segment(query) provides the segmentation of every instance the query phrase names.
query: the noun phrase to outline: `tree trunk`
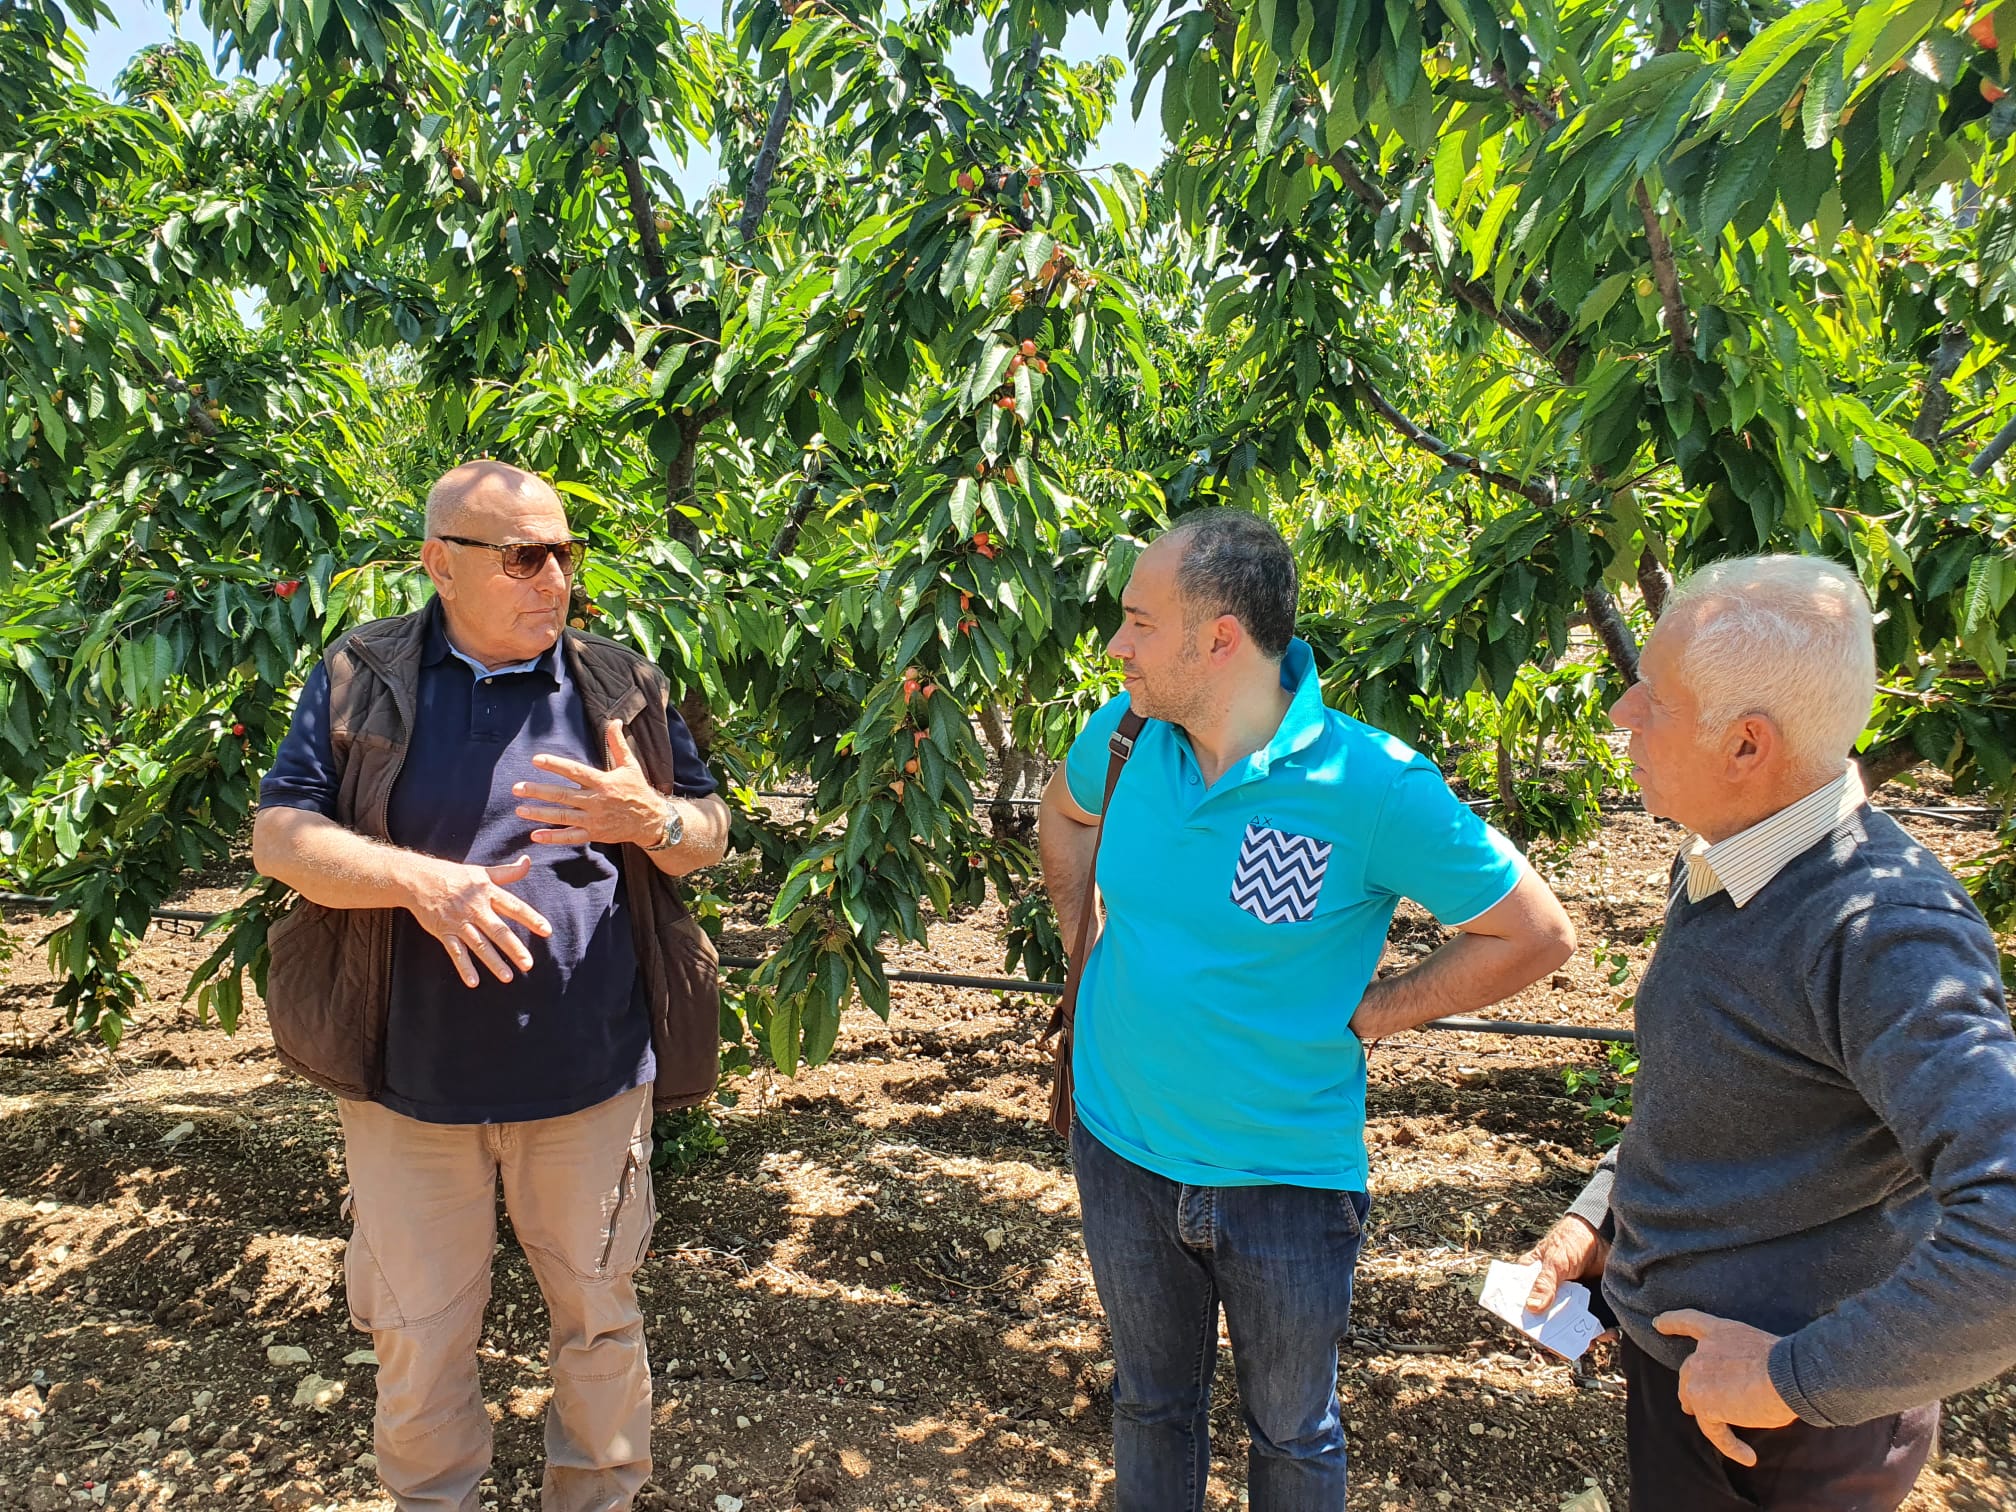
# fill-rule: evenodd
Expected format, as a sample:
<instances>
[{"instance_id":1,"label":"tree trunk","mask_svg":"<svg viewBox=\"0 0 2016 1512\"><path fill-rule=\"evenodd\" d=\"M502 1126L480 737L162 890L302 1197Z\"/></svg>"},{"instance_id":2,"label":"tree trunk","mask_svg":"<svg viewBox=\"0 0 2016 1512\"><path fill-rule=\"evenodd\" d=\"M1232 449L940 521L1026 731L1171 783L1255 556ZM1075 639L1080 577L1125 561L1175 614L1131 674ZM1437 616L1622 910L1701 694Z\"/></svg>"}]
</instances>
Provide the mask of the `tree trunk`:
<instances>
[{"instance_id":1,"label":"tree trunk","mask_svg":"<svg viewBox=\"0 0 2016 1512\"><path fill-rule=\"evenodd\" d=\"M1912 428L1912 436L1927 446L1936 448L1952 411L1953 397L1947 384L1969 350L1970 339L1964 326L1953 322L1944 327L1939 346L1929 366L1924 380L1920 412Z\"/></svg>"},{"instance_id":2,"label":"tree trunk","mask_svg":"<svg viewBox=\"0 0 2016 1512\"><path fill-rule=\"evenodd\" d=\"M1516 795L1516 778L1509 749L1501 733L1496 742L1496 773L1498 804L1504 820L1504 831L1523 854L1529 848L1531 836L1530 827Z\"/></svg>"},{"instance_id":3,"label":"tree trunk","mask_svg":"<svg viewBox=\"0 0 2016 1512\"><path fill-rule=\"evenodd\" d=\"M1981 451L1970 461L1969 470L1976 478L1983 477L2016 443L2016 417L2012 417Z\"/></svg>"},{"instance_id":4,"label":"tree trunk","mask_svg":"<svg viewBox=\"0 0 2016 1512\"><path fill-rule=\"evenodd\" d=\"M1661 617L1673 586L1673 579L1650 547L1642 551L1637 570L1637 582L1647 608L1655 622Z\"/></svg>"},{"instance_id":5,"label":"tree trunk","mask_svg":"<svg viewBox=\"0 0 2016 1512\"><path fill-rule=\"evenodd\" d=\"M1861 769L1865 791L1873 794L1882 785L1923 762L1923 757L1909 740L1900 738L1870 749L1855 759Z\"/></svg>"},{"instance_id":6,"label":"tree trunk","mask_svg":"<svg viewBox=\"0 0 2016 1512\"><path fill-rule=\"evenodd\" d=\"M780 81L779 92L766 128L765 136L751 170L750 180L738 224L739 237L745 243L753 239L765 214L783 137L795 103L793 90L788 80Z\"/></svg>"},{"instance_id":7,"label":"tree trunk","mask_svg":"<svg viewBox=\"0 0 2016 1512\"><path fill-rule=\"evenodd\" d=\"M713 716L706 696L698 688L687 692L680 700L678 710L692 737L703 762L709 757L714 731Z\"/></svg>"},{"instance_id":8,"label":"tree trunk","mask_svg":"<svg viewBox=\"0 0 2016 1512\"><path fill-rule=\"evenodd\" d=\"M813 471L806 477L796 495L785 522L774 539L769 554L772 561L780 561L791 553L794 548L809 514L818 501L820 478L823 471L815 462Z\"/></svg>"},{"instance_id":9,"label":"tree trunk","mask_svg":"<svg viewBox=\"0 0 2016 1512\"><path fill-rule=\"evenodd\" d=\"M699 544L698 523L680 508L693 502L701 433L711 415L683 412L678 417L682 443L680 451L668 466L666 476L666 529L670 538L696 550Z\"/></svg>"},{"instance_id":10,"label":"tree trunk","mask_svg":"<svg viewBox=\"0 0 2016 1512\"><path fill-rule=\"evenodd\" d=\"M994 798L989 807L990 826L997 839L1027 839L1035 828L1036 814L1033 803L1012 801L1039 798L1045 763L1039 755L1017 749L1012 740L1012 722L1000 705L990 702L981 707L978 718L981 731L996 763L998 777Z\"/></svg>"},{"instance_id":11,"label":"tree trunk","mask_svg":"<svg viewBox=\"0 0 2016 1512\"><path fill-rule=\"evenodd\" d=\"M1617 603L1608 590L1597 584L1585 591L1584 602L1589 612L1591 625L1596 631L1613 663L1623 676L1627 685L1635 684L1639 679L1637 643Z\"/></svg>"}]
</instances>

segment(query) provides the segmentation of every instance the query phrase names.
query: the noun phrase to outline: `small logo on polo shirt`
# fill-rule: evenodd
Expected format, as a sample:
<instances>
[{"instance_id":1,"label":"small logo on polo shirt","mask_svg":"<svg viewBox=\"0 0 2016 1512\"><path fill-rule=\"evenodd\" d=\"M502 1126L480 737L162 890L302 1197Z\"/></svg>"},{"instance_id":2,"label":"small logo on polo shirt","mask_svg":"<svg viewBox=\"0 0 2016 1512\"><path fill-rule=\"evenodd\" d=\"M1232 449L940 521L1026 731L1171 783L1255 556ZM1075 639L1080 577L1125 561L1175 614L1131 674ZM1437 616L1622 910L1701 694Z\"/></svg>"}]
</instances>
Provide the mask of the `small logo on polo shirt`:
<instances>
[{"instance_id":1,"label":"small logo on polo shirt","mask_svg":"<svg viewBox=\"0 0 2016 1512\"><path fill-rule=\"evenodd\" d=\"M1271 924L1306 921L1312 919L1333 845L1253 822L1247 826L1231 890L1231 901L1263 922Z\"/></svg>"}]
</instances>

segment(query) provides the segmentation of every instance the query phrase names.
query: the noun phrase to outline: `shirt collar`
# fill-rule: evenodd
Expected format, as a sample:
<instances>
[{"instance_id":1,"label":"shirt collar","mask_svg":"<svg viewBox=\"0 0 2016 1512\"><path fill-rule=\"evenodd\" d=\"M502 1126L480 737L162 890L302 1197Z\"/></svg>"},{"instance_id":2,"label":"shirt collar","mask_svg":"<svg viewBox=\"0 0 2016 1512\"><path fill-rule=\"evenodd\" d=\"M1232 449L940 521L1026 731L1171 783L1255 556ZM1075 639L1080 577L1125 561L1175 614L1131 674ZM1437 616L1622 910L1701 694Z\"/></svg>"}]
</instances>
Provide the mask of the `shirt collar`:
<instances>
[{"instance_id":1,"label":"shirt collar","mask_svg":"<svg viewBox=\"0 0 2016 1512\"><path fill-rule=\"evenodd\" d=\"M490 668L453 645L446 631L445 616L437 609L431 618L422 659L423 665L434 666L451 657L468 666L477 680L525 672L544 671L550 676L554 675L551 663L554 656L554 648L525 662Z\"/></svg>"},{"instance_id":2,"label":"shirt collar","mask_svg":"<svg viewBox=\"0 0 2016 1512\"><path fill-rule=\"evenodd\" d=\"M1280 685L1291 694L1291 701L1272 739L1250 758L1255 775L1265 776L1272 764L1307 748L1319 738L1326 727L1327 711L1323 701L1321 683L1310 646L1301 638L1291 638L1280 664Z\"/></svg>"},{"instance_id":3,"label":"shirt collar","mask_svg":"<svg viewBox=\"0 0 2016 1512\"><path fill-rule=\"evenodd\" d=\"M1839 777L1798 801L1733 836L1712 844L1695 835L1685 851L1688 900L1696 903L1726 889L1734 905L1740 909L1759 894L1787 864L1833 830L1864 803L1866 796L1858 765L1848 761Z\"/></svg>"}]
</instances>

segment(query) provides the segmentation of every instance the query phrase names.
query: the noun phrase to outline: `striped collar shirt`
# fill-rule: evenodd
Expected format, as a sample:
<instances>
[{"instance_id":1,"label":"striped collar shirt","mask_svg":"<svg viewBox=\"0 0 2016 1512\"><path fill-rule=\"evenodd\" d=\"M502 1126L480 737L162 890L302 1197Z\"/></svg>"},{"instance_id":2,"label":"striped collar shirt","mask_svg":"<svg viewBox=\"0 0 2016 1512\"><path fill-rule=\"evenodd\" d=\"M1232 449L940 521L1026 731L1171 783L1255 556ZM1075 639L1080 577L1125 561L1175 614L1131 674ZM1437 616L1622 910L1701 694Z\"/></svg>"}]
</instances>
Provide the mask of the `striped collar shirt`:
<instances>
[{"instance_id":1,"label":"striped collar shirt","mask_svg":"<svg viewBox=\"0 0 2016 1512\"><path fill-rule=\"evenodd\" d=\"M1791 861L1826 835L1864 803L1866 796L1858 765L1849 761L1840 777L1782 810L1735 835L1713 844L1696 835L1684 852L1688 901L1698 903L1725 889L1738 909L1747 905Z\"/></svg>"}]
</instances>

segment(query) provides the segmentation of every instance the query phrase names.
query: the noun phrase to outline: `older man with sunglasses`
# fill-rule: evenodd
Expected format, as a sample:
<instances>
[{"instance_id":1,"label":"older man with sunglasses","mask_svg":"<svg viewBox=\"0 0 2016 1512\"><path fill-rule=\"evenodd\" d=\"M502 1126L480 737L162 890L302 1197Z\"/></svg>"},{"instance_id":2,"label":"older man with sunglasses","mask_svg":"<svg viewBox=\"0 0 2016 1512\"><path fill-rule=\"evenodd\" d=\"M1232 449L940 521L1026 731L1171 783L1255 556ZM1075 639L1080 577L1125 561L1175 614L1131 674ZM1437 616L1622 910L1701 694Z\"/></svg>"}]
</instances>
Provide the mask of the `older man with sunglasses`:
<instances>
[{"instance_id":1,"label":"older man with sunglasses","mask_svg":"<svg viewBox=\"0 0 2016 1512\"><path fill-rule=\"evenodd\" d=\"M480 460L450 470L430 493L421 561L437 592L423 610L361 626L335 643L305 683L290 732L262 786L253 860L302 896L272 933L267 999L276 1045L290 1065L339 1096L354 1226L345 1261L349 1311L378 1354L376 1448L380 1475L400 1512L475 1512L492 1445L475 1356L491 1279L497 1185L552 1316L543 1505L549 1512L610 1512L629 1507L650 1473L650 1376L633 1279L655 1217L649 1170L652 1112L703 1100L715 1083L718 1004L712 950L686 913L672 879L721 858L729 816L657 669L633 651L565 628L578 546L554 490L517 468Z\"/></svg>"}]
</instances>

